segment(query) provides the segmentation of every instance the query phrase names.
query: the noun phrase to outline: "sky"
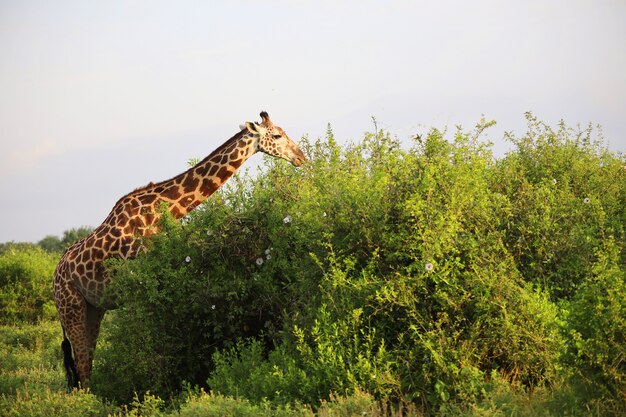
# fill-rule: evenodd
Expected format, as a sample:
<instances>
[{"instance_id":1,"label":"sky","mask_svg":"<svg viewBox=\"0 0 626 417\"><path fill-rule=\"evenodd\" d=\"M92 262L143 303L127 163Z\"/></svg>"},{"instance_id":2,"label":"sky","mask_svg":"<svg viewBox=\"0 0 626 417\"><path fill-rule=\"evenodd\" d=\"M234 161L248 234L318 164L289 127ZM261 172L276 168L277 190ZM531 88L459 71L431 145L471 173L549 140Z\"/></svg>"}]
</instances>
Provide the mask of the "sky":
<instances>
[{"instance_id":1,"label":"sky","mask_svg":"<svg viewBox=\"0 0 626 417\"><path fill-rule=\"evenodd\" d=\"M610 150L626 152L626 4L623 0L463 1L186 1L65 1L0 0L0 241L37 241L77 226L98 226L120 196L148 183L167 179L187 169L188 159L204 157L237 132L241 122L258 120L262 109L294 139L323 137L329 122L338 141L354 141L373 128L372 119L402 140L434 128L461 126L469 130L484 116L498 124L486 134L497 154L504 154L510 146L502 137L505 131L522 136L525 131L525 111L552 125L563 119L569 126L600 124ZM256 155L247 164L258 164L262 157Z\"/></svg>"}]
</instances>

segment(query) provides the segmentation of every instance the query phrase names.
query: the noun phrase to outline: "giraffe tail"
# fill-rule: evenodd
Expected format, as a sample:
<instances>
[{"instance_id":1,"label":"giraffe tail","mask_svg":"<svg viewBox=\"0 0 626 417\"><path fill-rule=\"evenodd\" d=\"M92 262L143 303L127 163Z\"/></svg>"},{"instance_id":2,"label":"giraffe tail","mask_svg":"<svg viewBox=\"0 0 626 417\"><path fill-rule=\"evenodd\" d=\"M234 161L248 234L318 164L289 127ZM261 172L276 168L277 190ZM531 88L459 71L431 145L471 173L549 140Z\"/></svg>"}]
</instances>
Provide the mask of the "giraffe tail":
<instances>
[{"instance_id":1,"label":"giraffe tail","mask_svg":"<svg viewBox=\"0 0 626 417\"><path fill-rule=\"evenodd\" d=\"M75 364L72 353L72 347L70 342L65 333L65 329L63 329L63 343L62 341L61 346L64 356L64 366L66 370L66 374L68 383L68 387L71 391L72 388L78 388L79 384L79 378L78 373L76 369Z\"/></svg>"}]
</instances>

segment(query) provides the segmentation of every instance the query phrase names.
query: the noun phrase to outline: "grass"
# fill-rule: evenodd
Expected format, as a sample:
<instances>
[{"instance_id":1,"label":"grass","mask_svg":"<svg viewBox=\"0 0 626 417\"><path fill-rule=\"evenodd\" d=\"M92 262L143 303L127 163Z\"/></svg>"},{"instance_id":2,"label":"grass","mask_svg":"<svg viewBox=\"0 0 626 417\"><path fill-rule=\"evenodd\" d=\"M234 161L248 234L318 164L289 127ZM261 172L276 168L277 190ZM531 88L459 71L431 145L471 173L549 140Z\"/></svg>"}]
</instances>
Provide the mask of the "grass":
<instances>
[{"instance_id":1,"label":"grass","mask_svg":"<svg viewBox=\"0 0 626 417\"><path fill-rule=\"evenodd\" d=\"M549 389L544 387L529 392L522 387L512 387L506 383L494 384L493 390L485 394L482 400L475 404L448 404L439 410L419 410L413 405L404 406L378 402L369 393L357 392L347 397L331 396L331 401L323 401L317 409L300 403L277 406L267 401L257 404L243 398L235 398L202 391L193 391L178 399L166 402L159 398L148 394L128 404L116 405L85 390L67 392L60 348L62 333L57 322L43 322L38 324L25 324L18 326L0 326L0 416L116 416L177 416L182 417L205 416L324 416L360 417L365 416L422 416L431 415L457 417L502 416L539 417L566 416L600 416L600 411L584 407L573 389L565 381L560 385Z\"/></svg>"}]
</instances>

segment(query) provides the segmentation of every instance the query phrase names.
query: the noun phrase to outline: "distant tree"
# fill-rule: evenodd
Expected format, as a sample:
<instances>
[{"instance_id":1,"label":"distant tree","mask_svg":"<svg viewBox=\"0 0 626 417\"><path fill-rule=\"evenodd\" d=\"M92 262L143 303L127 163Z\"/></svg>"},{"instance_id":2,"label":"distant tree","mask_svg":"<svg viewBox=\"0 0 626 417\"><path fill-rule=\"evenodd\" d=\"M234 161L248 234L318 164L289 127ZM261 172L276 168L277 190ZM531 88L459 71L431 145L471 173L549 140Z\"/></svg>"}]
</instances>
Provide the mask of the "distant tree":
<instances>
[{"instance_id":1,"label":"distant tree","mask_svg":"<svg viewBox=\"0 0 626 417\"><path fill-rule=\"evenodd\" d=\"M41 247L45 251L50 253L53 252L60 252L64 250L65 246L59 237L54 235L47 235L47 236L38 242L37 241L37 246Z\"/></svg>"},{"instance_id":2,"label":"distant tree","mask_svg":"<svg viewBox=\"0 0 626 417\"><path fill-rule=\"evenodd\" d=\"M92 232L93 228L86 226L82 226L80 227L71 229L64 231L63 236L61 240L64 249L72 244L77 241L87 236Z\"/></svg>"},{"instance_id":3,"label":"distant tree","mask_svg":"<svg viewBox=\"0 0 626 417\"><path fill-rule=\"evenodd\" d=\"M50 253L55 252L62 252L69 246L75 242L90 234L93 229L91 227L81 226L81 227L69 229L63 232L63 238L53 235L48 235L41 240L37 242L37 246Z\"/></svg>"}]
</instances>

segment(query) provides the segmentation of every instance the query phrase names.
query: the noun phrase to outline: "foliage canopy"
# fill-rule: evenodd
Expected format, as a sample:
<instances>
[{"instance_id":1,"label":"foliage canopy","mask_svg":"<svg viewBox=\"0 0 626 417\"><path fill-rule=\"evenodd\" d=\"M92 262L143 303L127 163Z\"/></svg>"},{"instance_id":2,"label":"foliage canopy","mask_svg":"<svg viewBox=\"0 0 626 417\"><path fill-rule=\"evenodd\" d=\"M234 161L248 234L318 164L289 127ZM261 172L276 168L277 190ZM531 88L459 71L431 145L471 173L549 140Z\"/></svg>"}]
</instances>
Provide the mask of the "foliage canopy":
<instances>
[{"instance_id":1,"label":"foliage canopy","mask_svg":"<svg viewBox=\"0 0 626 417\"><path fill-rule=\"evenodd\" d=\"M133 261L108 264L115 277L109 296L121 305L109 319L94 376L94 391L109 397L128 401L136 391L168 396L180 391L181 380L254 401L317 403L331 393L367 392L380 399L413 404L425 410L449 410L456 404L480 404L503 385L525 389L556 386L565 378L581 381L577 388L587 404L602 405L609 413L624 407L624 294L626 178L625 159L606 150L591 128L580 131L561 124L554 130L528 114L529 133L520 138L509 136L516 149L498 160L478 137L491 123L481 121L472 132L456 131L448 141L445 132L434 129L405 146L382 130L366 134L362 142L340 147L329 128L325 140L301 141L310 163L299 170L268 158L257 176L239 175L181 223L164 216L162 233L145 242L150 251Z\"/></svg>"}]
</instances>

